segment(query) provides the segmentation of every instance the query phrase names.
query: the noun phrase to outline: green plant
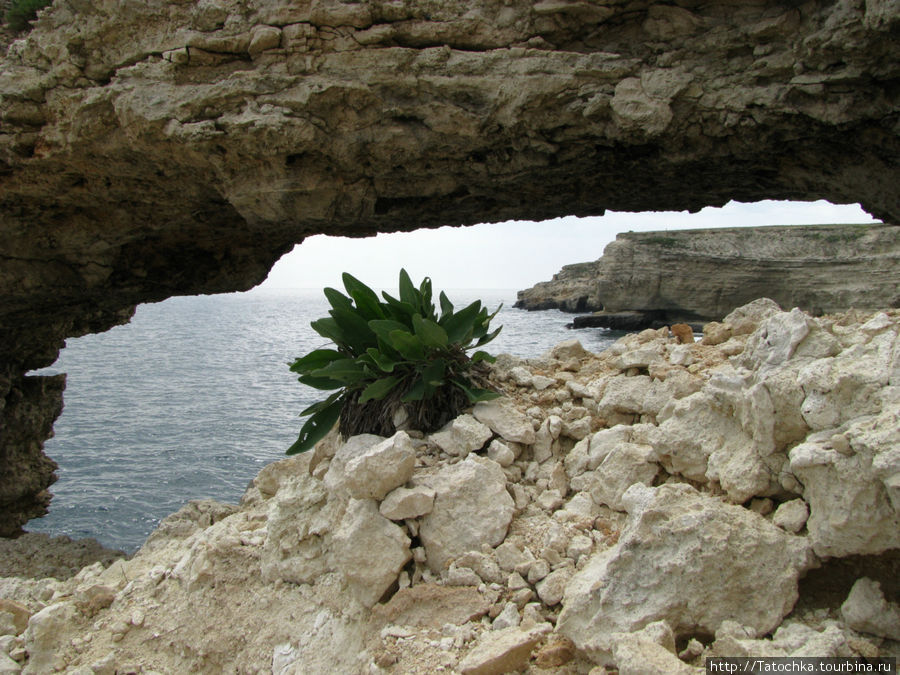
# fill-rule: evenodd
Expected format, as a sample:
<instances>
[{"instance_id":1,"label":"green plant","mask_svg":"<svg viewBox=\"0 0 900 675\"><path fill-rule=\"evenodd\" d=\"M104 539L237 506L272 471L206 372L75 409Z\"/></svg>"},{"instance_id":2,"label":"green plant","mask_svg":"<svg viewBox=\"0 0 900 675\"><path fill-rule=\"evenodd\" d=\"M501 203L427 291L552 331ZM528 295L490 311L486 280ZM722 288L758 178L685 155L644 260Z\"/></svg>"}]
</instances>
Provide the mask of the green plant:
<instances>
[{"instance_id":1,"label":"green plant","mask_svg":"<svg viewBox=\"0 0 900 675\"><path fill-rule=\"evenodd\" d=\"M37 15L37 11L46 7L51 4L52 0L13 0L5 16L6 23L10 29L16 32L21 32L30 29L30 21L34 20Z\"/></svg>"},{"instance_id":2,"label":"green plant","mask_svg":"<svg viewBox=\"0 0 900 675\"><path fill-rule=\"evenodd\" d=\"M490 315L478 300L458 311L442 291L439 297L440 313L432 301L432 282L427 276L417 288L405 270L399 272L399 299L382 292L383 300L370 288L346 272L342 278L347 295L331 287L323 290L331 306L328 317L311 322L314 331L333 342L335 348L317 349L291 363L289 368L299 375L300 382L320 390L339 390L299 414L309 417L287 454L295 454L310 449L338 423L343 438L362 433L392 436L397 418L405 418L407 426L426 432L435 431L470 404L499 396L486 387L485 361L495 360L484 351L467 352L493 340L502 329L489 330L489 324L500 308Z\"/></svg>"}]
</instances>

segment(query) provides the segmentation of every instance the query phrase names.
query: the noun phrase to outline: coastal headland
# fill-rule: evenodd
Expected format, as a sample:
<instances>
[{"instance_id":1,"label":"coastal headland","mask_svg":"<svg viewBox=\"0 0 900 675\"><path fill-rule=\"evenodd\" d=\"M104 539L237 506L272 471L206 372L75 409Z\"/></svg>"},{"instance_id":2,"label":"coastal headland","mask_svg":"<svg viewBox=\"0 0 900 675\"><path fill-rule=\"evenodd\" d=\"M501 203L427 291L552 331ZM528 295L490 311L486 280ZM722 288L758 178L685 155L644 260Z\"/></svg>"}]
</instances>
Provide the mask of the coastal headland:
<instances>
[{"instance_id":1,"label":"coastal headland","mask_svg":"<svg viewBox=\"0 0 900 675\"><path fill-rule=\"evenodd\" d=\"M778 226L620 233L597 261L566 265L553 279L519 292L516 307L531 310L557 308L567 312L596 314L576 318L574 327L599 326L632 330L681 322L701 323L721 320L732 308L765 296L786 307L797 307L817 315L855 308L866 310L900 306L900 229L892 225L858 225Z\"/></svg>"}]
</instances>

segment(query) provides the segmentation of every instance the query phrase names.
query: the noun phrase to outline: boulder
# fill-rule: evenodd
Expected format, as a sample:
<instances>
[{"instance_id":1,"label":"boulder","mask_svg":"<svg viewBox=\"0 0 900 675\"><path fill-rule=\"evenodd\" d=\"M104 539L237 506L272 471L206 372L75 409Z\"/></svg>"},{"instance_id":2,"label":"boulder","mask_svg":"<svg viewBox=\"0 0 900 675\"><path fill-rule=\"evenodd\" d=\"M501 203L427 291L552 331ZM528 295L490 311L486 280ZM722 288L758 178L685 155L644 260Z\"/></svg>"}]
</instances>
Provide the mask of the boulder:
<instances>
[{"instance_id":1,"label":"boulder","mask_svg":"<svg viewBox=\"0 0 900 675\"><path fill-rule=\"evenodd\" d=\"M535 443L535 431L529 418L517 409L510 399L495 399L490 401L480 402L474 406L473 415L478 421L488 426L493 432L498 434L504 441L528 444Z\"/></svg>"},{"instance_id":2,"label":"boulder","mask_svg":"<svg viewBox=\"0 0 900 675\"><path fill-rule=\"evenodd\" d=\"M633 484L639 483L648 486L652 484L660 469L656 462L657 456L653 446L631 443L621 443L608 453L601 463L593 473L593 479L588 488L594 501L598 504L607 505L616 510L624 510L622 497Z\"/></svg>"},{"instance_id":3,"label":"boulder","mask_svg":"<svg viewBox=\"0 0 900 675\"><path fill-rule=\"evenodd\" d=\"M416 451L407 433L399 430L393 437L368 447L364 451L349 458L344 467L344 476L343 485L354 499L383 499L387 493L407 482L412 476L416 458Z\"/></svg>"},{"instance_id":4,"label":"boulder","mask_svg":"<svg viewBox=\"0 0 900 675\"><path fill-rule=\"evenodd\" d=\"M402 529L379 514L376 504L373 500L361 500L351 499L343 518L333 535L329 562L348 580L351 593L366 607L372 607L396 581L403 566L411 559L410 540Z\"/></svg>"},{"instance_id":5,"label":"boulder","mask_svg":"<svg viewBox=\"0 0 900 675\"><path fill-rule=\"evenodd\" d=\"M506 478L501 467L490 459L471 456L464 461L444 467L434 475L423 477L422 481L436 491L433 510L421 519L419 535L425 548L429 567L435 572L440 572L452 560L469 551L480 551L483 545L496 546L503 541L514 512L514 503L506 489Z\"/></svg>"},{"instance_id":6,"label":"boulder","mask_svg":"<svg viewBox=\"0 0 900 675\"><path fill-rule=\"evenodd\" d=\"M762 635L774 629L795 604L798 578L814 563L807 541L784 532L753 512L700 493L684 484L667 484L657 488L635 485L624 496L629 517L615 547L594 554L568 585L556 630L573 640L578 647L596 655L609 654L613 646L609 638L615 632L633 632L656 620L665 620L679 636L699 632L714 633L723 622L739 617L753 635Z\"/></svg>"},{"instance_id":7,"label":"boulder","mask_svg":"<svg viewBox=\"0 0 900 675\"><path fill-rule=\"evenodd\" d=\"M841 606L841 614L849 627L857 631L874 635L892 640L900 640L900 605L886 600L879 583L868 578L863 577L855 582L846 600Z\"/></svg>"},{"instance_id":8,"label":"boulder","mask_svg":"<svg viewBox=\"0 0 900 675\"><path fill-rule=\"evenodd\" d=\"M838 438L846 438L846 454L835 449L835 436L829 431L814 436L790 450L790 469L800 481L804 499L809 505L810 513L806 525L813 548L819 556L842 556L860 554L877 554L900 546L900 460L900 427L896 424L900 416L900 399L889 402L881 414L862 418L848 426Z\"/></svg>"},{"instance_id":9,"label":"boulder","mask_svg":"<svg viewBox=\"0 0 900 675\"><path fill-rule=\"evenodd\" d=\"M500 675L520 670L527 664L533 650L541 640L551 629L550 624L541 624L528 630L512 627L487 633L483 637L458 665L459 671L464 675Z\"/></svg>"},{"instance_id":10,"label":"boulder","mask_svg":"<svg viewBox=\"0 0 900 675\"><path fill-rule=\"evenodd\" d=\"M449 455L464 457L473 451L480 450L492 435L491 429L471 415L463 414L451 421L436 433L430 435L429 439Z\"/></svg>"},{"instance_id":11,"label":"boulder","mask_svg":"<svg viewBox=\"0 0 900 675\"><path fill-rule=\"evenodd\" d=\"M379 507L380 514L391 520L397 521L419 517L428 513L432 510L435 494L434 490L426 486L416 486L412 488L399 487L389 493L381 503Z\"/></svg>"},{"instance_id":12,"label":"boulder","mask_svg":"<svg viewBox=\"0 0 900 675\"><path fill-rule=\"evenodd\" d=\"M41 675L59 670L66 664L60 659L62 648L70 640L69 629L76 615L76 610L72 602L60 602L49 605L29 618L28 626L24 634L25 648L29 656L28 662L22 672L26 675Z\"/></svg>"},{"instance_id":13,"label":"boulder","mask_svg":"<svg viewBox=\"0 0 900 675\"><path fill-rule=\"evenodd\" d=\"M325 553L328 538L337 525L343 513L344 505L343 499L331 498L323 482L304 474L300 474L283 484L268 504L266 537L261 556L260 565L263 578L269 581L279 579L295 583L311 583L328 569Z\"/></svg>"}]
</instances>

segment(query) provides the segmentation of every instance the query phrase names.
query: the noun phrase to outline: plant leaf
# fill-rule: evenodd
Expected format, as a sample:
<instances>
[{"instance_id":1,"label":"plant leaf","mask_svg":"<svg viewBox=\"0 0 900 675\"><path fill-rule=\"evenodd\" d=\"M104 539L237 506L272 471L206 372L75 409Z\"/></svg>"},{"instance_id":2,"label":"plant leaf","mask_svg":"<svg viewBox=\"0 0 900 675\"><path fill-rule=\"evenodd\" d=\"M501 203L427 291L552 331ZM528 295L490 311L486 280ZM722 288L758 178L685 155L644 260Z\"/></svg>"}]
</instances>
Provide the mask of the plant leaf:
<instances>
[{"instance_id":1,"label":"plant leaf","mask_svg":"<svg viewBox=\"0 0 900 675\"><path fill-rule=\"evenodd\" d=\"M479 347L495 339L502 330L502 325L494 331L489 334L481 336L474 346Z\"/></svg>"},{"instance_id":2,"label":"plant leaf","mask_svg":"<svg viewBox=\"0 0 900 675\"><path fill-rule=\"evenodd\" d=\"M379 379L367 386L363 391L359 399L359 404L363 404L371 400L382 400L401 380L401 376L392 376Z\"/></svg>"},{"instance_id":3,"label":"plant leaf","mask_svg":"<svg viewBox=\"0 0 900 675\"><path fill-rule=\"evenodd\" d=\"M405 322L405 325L409 325L410 320L417 310L410 304L397 299L385 292L381 292L386 304L384 306L386 311L393 319L401 322Z\"/></svg>"},{"instance_id":4,"label":"plant leaf","mask_svg":"<svg viewBox=\"0 0 900 675\"><path fill-rule=\"evenodd\" d=\"M424 380L418 378L413 385L401 399L402 402L418 401L424 399L426 388Z\"/></svg>"},{"instance_id":5,"label":"plant leaf","mask_svg":"<svg viewBox=\"0 0 900 675\"><path fill-rule=\"evenodd\" d=\"M333 401L330 405L319 410L308 419L301 429L297 441L285 453L289 455L301 453L313 448L318 441L325 437L339 419L343 403L341 399Z\"/></svg>"},{"instance_id":6,"label":"plant leaf","mask_svg":"<svg viewBox=\"0 0 900 675\"><path fill-rule=\"evenodd\" d=\"M442 315L441 316L441 321L450 316L453 312L454 307L452 303L442 290L439 295L439 300L441 308Z\"/></svg>"},{"instance_id":7,"label":"plant leaf","mask_svg":"<svg viewBox=\"0 0 900 675\"><path fill-rule=\"evenodd\" d=\"M310 406L303 410L299 415L301 417L317 413L330 405L336 400L343 395L343 392L335 392L325 399Z\"/></svg>"},{"instance_id":8,"label":"plant leaf","mask_svg":"<svg viewBox=\"0 0 900 675\"><path fill-rule=\"evenodd\" d=\"M367 321L354 309L333 309L329 312L344 336L344 347L355 356L362 354L369 347L377 344L375 335L369 327Z\"/></svg>"},{"instance_id":9,"label":"plant leaf","mask_svg":"<svg viewBox=\"0 0 900 675\"><path fill-rule=\"evenodd\" d=\"M350 385L355 384L366 378L368 374L364 364L357 359L349 358L345 358L338 361L334 361L325 366L309 373L313 377L329 378Z\"/></svg>"},{"instance_id":10,"label":"plant leaf","mask_svg":"<svg viewBox=\"0 0 900 675\"><path fill-rule=\"evenodd\" d=\"M425 384L426 390L426 396L430 396L434 389L444 384L444 377L446 369L446 360L438 358L434 360L422 371L421 378Z\"/></svg>"},{"instance_id":11,"label":"plant leaf","mask_svg":"<svg viewBox=\"0 0 900 675\"><path fill-rule=\"evenodd\" d=\"M475 403L494 399L500 397L502 394L488 390L468 386L458 380L455 379L451 382L460 389L467 397L470 403Z\"/></svg>"},{"instance_id":12,"label":"plant leaf","mask_svg":"<svg viewBox=\"0 0 900 675\"><path fill-rule=\"evenodd\" d=\"M390 332L389 337L389 343L391 347L395 349L405 358L411 360L422 360L425 356L424 344L420 338L413 334L403 330L395 330Z\"/></svg>"},{"instance_id":13,"label":"plant leaf","mask_svg":"<svg viewBox=\"0 0 900 675\"><path fill-rule=\"evenodd\" d=\"M377 348L368 348L367 354L378 369L386 373L394 372L393 371L398 362L385 354Z\"/></svg>"},{"instance_id":14,"label":"plant leaf","mask_svg":"<svg viewBox=\"0 0 900 675\"><path fill-rule=\"evenodd\" d=\"M395 330L408 331L408 326L398 321L387 319L382 320L373 320L368 322L369 328L380 338L386 342L390 343L390 333Z\"/></svg>"},{"instance_id":15,"label":"plant leaf","mask_svg":"<svg viewBox=\"0 0 900 675\"><path fill-rule=\"evenodd\" d=\"M413 284L408 274L405 269L401 269L399 275L399 292L401 301L410 305L417 311L421 311L421 300L419 291Z\"/></svg>"},{"instance_id":16,"label":"plant leaf","mask_svg":"<svg viewBox=\"0 0 900 675\"><path fill-rule=\"evenodd\" d=\"M313 370L323 367L331 362L345 357L346 356L335 350L327 349L319 349L311 352L295 360L290 366L290 371L300 374L307 374Z\"/></svg>"},{"instance_id":17,"label":"plant leaf","mask_svg":"<svg viewBox=\"0 0 900 675\"><path fill-rule=\"evenodd\" d=\"M473 353L470 360L474 363L481 361L486 361L492 363L496 361L496 357L484 351L479 350Z\"/></svg>"},{"instance_id":18,"label":"plant leaf","mask_svg":"<svg viewBox=\"0 0 900 675\"><path fill-rule=\"evenodd\" d=\"M313 321L310 325L318 334L330 340L339 347L346 347L347 343L343 332L334 319L329 317L326 317Z\"/></svg>"},{"instance_id":19,"label":"plant leaf","mask_svg":"<svg viewBox=\"0 0 900 675\"><path fill-rule=\"evenodd\" d=\"M442 321L441 325L447 333L449 342L454 343L465 343L469 340L474 329L473 325L475 319L481 308L481 301L476 301Z\"/></svg>"},{"instance_id":20,"label":"plant leaf","mask_svg":"<svg viewBox=\"0 0 900 675\"><path fill-rule=\"evenodd\" d=\"M297 379L301 383L316 389L323 390L339 389L345 386L343 382L327 377L320 377L309 375L303 375Z\"/></svg>"},{"instance_id":21,"label":"plant leaf","mask_svg":"<svg viewBox=\"0 0 900 675\"><path fill-rule=\"evenodd\" d=\"M344 273L342 277L344 285L348 293L354 299L358 311L366 320L383 319L384 315L380 300L375 292L366 285L348 273Z\"/></svg>"},{"instance_id":22,"label":"plant leaf","mask_svg":"<svg viewBox=\"0 0 900 675\"><path fill-rule=\"evenodd\" d=\"M352 300L336 289L329 287L327 287L322 290L324 294L333 308L338 309L352 309Z\"/></svg>"},{"instance_id":23,"label":"plant leaf","mask_svg":"<svg viewBox=\"0 0 900 675\"><path fill-rule=\"evenodd\" d=\"M448 336L445 330L439 324L432 320L425 318L418 314L415 314L412 319L413 328L416 336L418 336L426 347L439 348L445 348L448 344Z\"/></svg>"}]
</instances>

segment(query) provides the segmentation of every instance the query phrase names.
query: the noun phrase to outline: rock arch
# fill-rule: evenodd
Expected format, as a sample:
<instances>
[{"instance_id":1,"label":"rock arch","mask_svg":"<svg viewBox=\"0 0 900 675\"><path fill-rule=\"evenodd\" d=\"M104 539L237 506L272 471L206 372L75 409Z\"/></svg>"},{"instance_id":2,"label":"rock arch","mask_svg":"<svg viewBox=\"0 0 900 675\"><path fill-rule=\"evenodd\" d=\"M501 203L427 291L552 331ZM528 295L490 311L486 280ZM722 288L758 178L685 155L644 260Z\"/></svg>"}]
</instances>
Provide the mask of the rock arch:
<instances>
[{"instance_id":1,"label":"rock arch","mask_svg":"<svg viewBox=\"0 0 900 675\"><path fill-rule=\"evenodd\" d=\"M246 289L261 281L275 259L314 232L363 237L381 231L623 210L686 209L766 198L859 202L874 215L895 223L900 213L898 194L898 14L891 0L816 0L802 1L498 0L432 2L425 0L271 0L100 2L57 0L27 37L12 44L0 67L0 394L3 407L0 446L0 534L8 535L44 509L53 468L40 449L61 404L62 381L26 378L25 371L53 363L65 337L103 330L127 320L135 304L173 295Z\"/></svg>"}]
</instances>

